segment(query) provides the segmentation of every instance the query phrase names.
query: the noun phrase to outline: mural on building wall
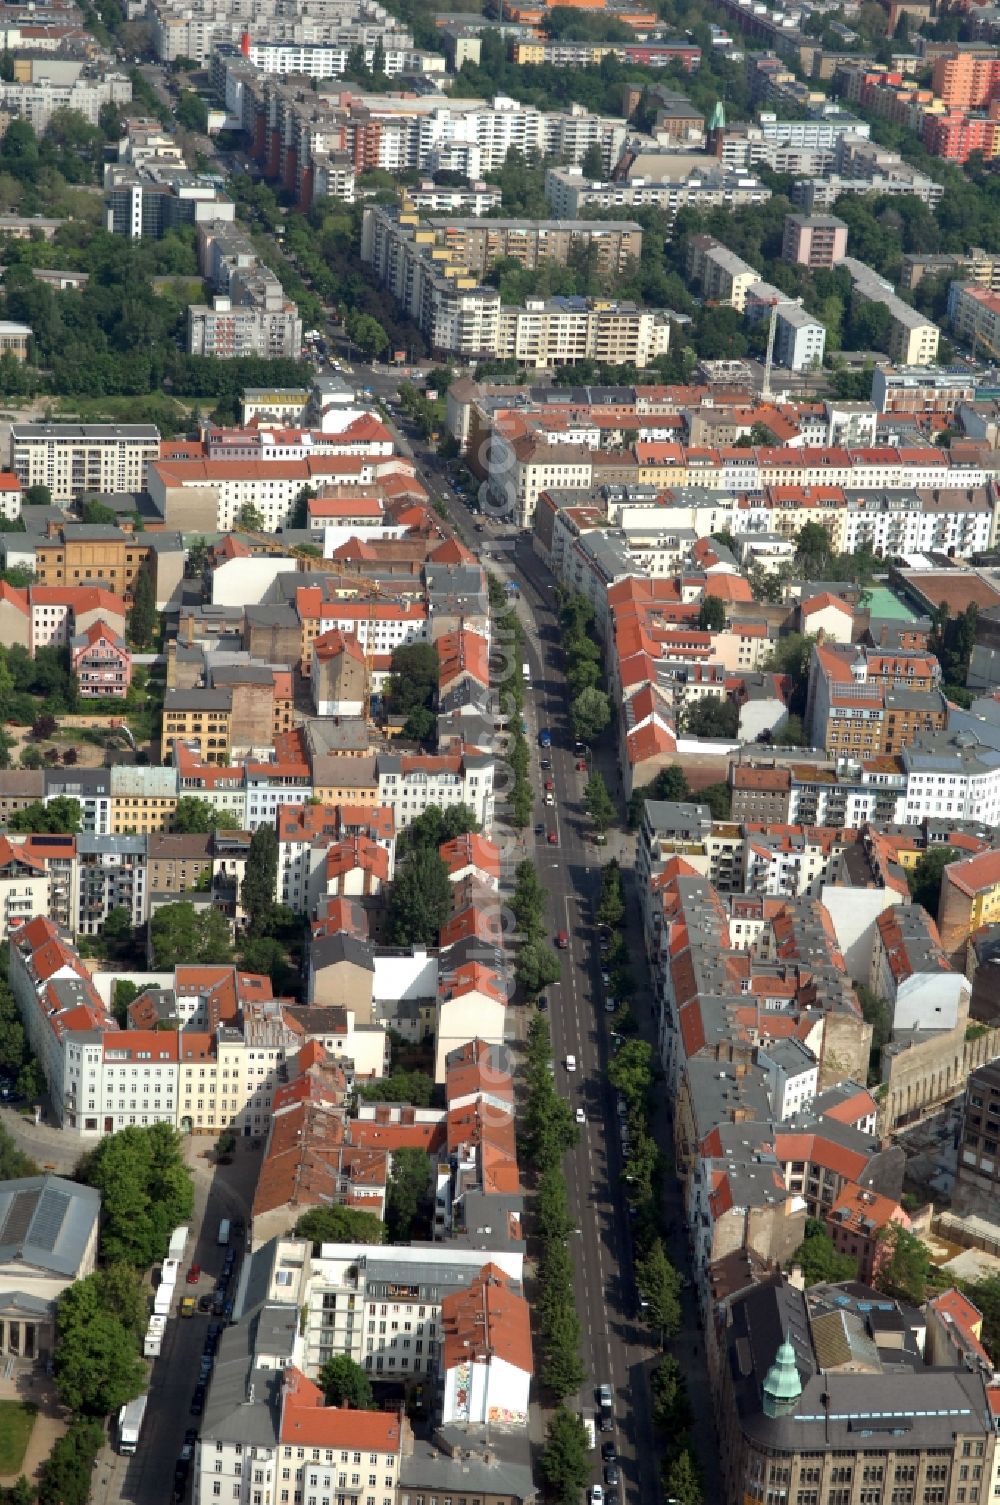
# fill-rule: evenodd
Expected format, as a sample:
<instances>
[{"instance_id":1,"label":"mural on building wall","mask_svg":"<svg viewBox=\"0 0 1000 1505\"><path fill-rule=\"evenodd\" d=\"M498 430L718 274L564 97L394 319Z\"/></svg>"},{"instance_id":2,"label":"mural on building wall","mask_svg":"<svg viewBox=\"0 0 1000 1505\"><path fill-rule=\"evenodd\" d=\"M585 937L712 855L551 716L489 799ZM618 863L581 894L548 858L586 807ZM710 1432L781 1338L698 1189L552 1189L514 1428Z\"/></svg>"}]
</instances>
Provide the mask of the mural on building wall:
<instances>
[{"instance_id":1,"label":"mural on building wall","mask_svg":"<svg viewBox=\"0 0 1000 1505\"><path fill-rule=\"evenodd\" d=\"M454 1408L454 1421L469 1421L471 1386L471 1365L467 1360L456 1365L455 1397Z\"/></svg>"}]
</instances>

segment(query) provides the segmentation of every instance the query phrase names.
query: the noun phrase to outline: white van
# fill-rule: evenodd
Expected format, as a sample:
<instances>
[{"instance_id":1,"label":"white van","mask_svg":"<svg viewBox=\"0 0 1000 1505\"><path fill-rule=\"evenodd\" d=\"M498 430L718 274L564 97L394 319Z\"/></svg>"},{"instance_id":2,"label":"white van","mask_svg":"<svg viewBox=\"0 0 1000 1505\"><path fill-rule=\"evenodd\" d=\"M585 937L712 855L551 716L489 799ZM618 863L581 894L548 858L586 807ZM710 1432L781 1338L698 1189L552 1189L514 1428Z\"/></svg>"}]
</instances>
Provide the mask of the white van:
<instances>
[{"instance_id":1,"label":"white van","mask_svg":"<svg viewBox=\"0 0 1000 1505\"><path fill-rule=\"evenodd\" d=\"M567 1072L576 1072L576 1060L575 1055L567 1054L565 1061L565 1068Z\"/></svg>"},{"instance_id":2,"label":"white van","mask_svg":"<svg viewBox=\"0 0 1000 1505\"><path fill-rule=\"evenodd\" d=\"M220 1246L225 1246L229 1244L230 1238L230 1219L222 1219L219 1225L217 1237L217 1244Z\"/></svg>"},{"instance_id":3,"label":"white van","mask_svg":"<svg viewBox=\"0 0 1000 1505\"><path fill-rule=\"evenodd\" d=\"M587 1441L587 1446L588 1450L594 1450L597 1444L596 1429L594 1418L588 1415L584 1415L582 1419Z\"/></svg>"}]
</instances>

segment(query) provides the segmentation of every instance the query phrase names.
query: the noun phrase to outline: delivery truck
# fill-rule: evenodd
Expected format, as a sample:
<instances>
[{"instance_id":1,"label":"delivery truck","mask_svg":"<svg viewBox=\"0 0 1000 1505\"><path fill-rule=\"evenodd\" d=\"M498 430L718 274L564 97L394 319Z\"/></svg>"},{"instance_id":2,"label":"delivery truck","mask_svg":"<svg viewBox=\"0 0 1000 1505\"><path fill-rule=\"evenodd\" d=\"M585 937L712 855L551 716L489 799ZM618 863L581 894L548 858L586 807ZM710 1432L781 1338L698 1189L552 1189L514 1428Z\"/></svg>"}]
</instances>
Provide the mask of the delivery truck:
<instances>
[{"instance_id":1,"label":"delivery truck","mask_svg":"<svg viewBox=\"0 0 1000 1505\"><path fill-rule=\"evenodd\" d=\"M119 1433L118 1452L123 1455L132 1455L136 1453L147 1403L148 1395L144 1394L124 1404L120 1410L118 1429Z\"/></svg>"}]
</instances>

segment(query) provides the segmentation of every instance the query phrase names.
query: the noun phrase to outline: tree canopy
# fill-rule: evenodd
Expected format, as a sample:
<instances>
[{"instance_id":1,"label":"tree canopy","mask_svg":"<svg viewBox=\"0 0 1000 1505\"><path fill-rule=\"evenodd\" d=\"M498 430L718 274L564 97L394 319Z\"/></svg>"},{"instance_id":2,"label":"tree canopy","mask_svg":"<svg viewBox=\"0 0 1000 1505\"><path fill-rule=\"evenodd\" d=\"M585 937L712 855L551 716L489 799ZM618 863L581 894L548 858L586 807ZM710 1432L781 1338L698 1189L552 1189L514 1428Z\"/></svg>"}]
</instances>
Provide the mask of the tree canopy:
<instances>
[{"instance_id":1,"label":"tree canopy","mask_svg":"<svg viewBox=\"0 0 1000 1505\"><path fill-rule=\"evenodd\" d=\"M421 846L409 854L396 873L389 897L387 929L391 945L404 946L414 943L432 945L437 943L439 932L451 915L452 889L445 863L435 848Z\"/></svg>"},{"instance_id":2,"label":"tree canopy","mask_svg":"<svg viewBox=\"0 0 1000 1505\"><path fill-rule=\"evenodd\" d=\"M345 1406L358 1410L370 1410L375 1409L372 1385L364 1369L346 1354L338 1354L325 1362L318 1373L318 1383L324 1394L328 1405L341 1407Z\"/></svg>"},{"instance_id":3,"label":"tree canopy","mask_svg":"<svg viewBox=\"0 0 1000 1505\"><path fill-rule=\"evenodd\" d=\"M85 1183L96 1188L102 1195L101 1253L106 1260L146 1268L165 1254L172 1229L188 1219L193 1209L193 1188L191 1174L183 1159L181 1136L170 1125L160 1123L147 1127L131 1126L105 1138L86 1156L77 1173Z\"/></svg>"},{"instance_id":4,"label":"tree canopy","mask_svg":"<svg viewBox=\"0 0 1000 1505\"><path fill-rule=\"evenodd\" d=\"M347 1243L380 1244L385 1242L386 1234L385 1225L375 1214L359 1209L336 1205L314 1207L297 1219L294 1232L296 1238L308 1239L315 1245L326 1243Z\"/></svg>"},{"instance_id":5,"label":"tree canopy","mask_svg":"<svg viewBox=\"0 0 1000 1505\"><path fill-rule=\"evenodd\" d=\"M228 963L232 958L232 943L230 922L223 913L211 905L199 909L189 900L182 900L157 908L150 921L149 926L154 965L159 970L167 970L184 963L208 965Z\"/></svg>"}]
</instances>

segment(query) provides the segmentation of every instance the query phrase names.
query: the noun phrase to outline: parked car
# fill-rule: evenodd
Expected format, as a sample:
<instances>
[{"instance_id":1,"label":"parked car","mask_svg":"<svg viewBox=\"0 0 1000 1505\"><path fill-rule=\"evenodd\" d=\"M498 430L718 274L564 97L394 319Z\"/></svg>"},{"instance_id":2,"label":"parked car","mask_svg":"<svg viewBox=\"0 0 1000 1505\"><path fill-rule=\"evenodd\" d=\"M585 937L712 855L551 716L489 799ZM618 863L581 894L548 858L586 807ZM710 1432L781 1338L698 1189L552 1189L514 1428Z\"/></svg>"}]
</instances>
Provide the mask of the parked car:
<instances>
[{"instance_id":1,"label":"parked car","mask_svg":"<svg viewBox=\"0 0 1000 1505\"><path fill-rule=\"evenodd\" d=\"M549 1006L547 997L544 995L540 995L536 1000L536 1007L541 1012L546 1012Z\"/></svg>"},{"instance_id":2,"label":"parked car","mask_svg":"<svg viewBox=\"0 0 1000 1505\"><path fill-rule=\"evenodd\" d=\"M615 1440L609 1440L601 1444L601 1456L604 1463L612 1463L617 1462L617 1450Z\"/></svg>"},{"instance_id":3,"label":"parked car","mask_svg":"<svg viewBox=\"0 0 1000 1505\"><path fill-rule=\"evenodd\" d=\"M547 841L549 845L558 845L558 833L554 830L550 830L547 835Z\"/></svg>"},{"instance_id":4,"label":"parked car","mask_svg":"<svg viewBox=\"0 0 1000 1505\"><path fill-rule=\"evenodd\" d=\"M585 1110L581 1107L577 1107L575 1114L575 1120L578 1125L586 1125L586 1117Z\"/></svg>"},{"instance_id":5,"label":"parked car","mask_svg":"<svg viewBox=\"0 0 1000 1505\"><path fill-rule=\"evenodd\" d=\"M200 1264L194 1263L189 1268L186 1277L186 1284L198 1284L202 1273Z\"/></svg>"},{"instance_id":6,"label":"parked car","mask_svg":"<svg viewBox=\"0 0 1000 1505\"><path fill-rule=\"evenodd\" d=\"M213 1299L211 1293L207 1293L198 1298L198 1310L203 1313L207 1314L211 1310Z\"/></svg>"},{"instance_id":7,"label":"parked car","mask_svg":"<svg viewBox=\"0 0 1000 1505\"><path fill-rule=\"evenodd\" d=\"M606 1464L603 1473L604 1481L607 1486L615 1486L619 1484L620 1480L619 1470L616 1462Z\"/></svg>"},{"instance_id":8,"label":"parked car","mask_svg":"<svg viewBox=\"0 0 1000 1505\"><path fill-rule=\"evenodd\" d=\"M564 930L557 932L556 941L556 945L558 949L568 949L569 945L569 938L568 933Z\"/></svg>"},{"instance_id":9,"label":"parked car","mask_svg":"<svg viewBox=\"0 0 1000 1505\"><path fill-rule=\"evenodd\" d=\"M200 1416L203 1412L206 1393L206 1386L200 1382L193 1394L189 1410L191 1415Z\"/></svg>"},{"instance_id":10,"label":"parked car","mask_svg":"<svg viewBox=\"0 0 1000 1505\"><path fill-rule=\"evenodd\" d=\"M180 1316L183 1318L190 1318L194 1316L197 1309L197 1300L192 1296L185 1296L180 1303Z\"/></svg>"}]
</instances>

